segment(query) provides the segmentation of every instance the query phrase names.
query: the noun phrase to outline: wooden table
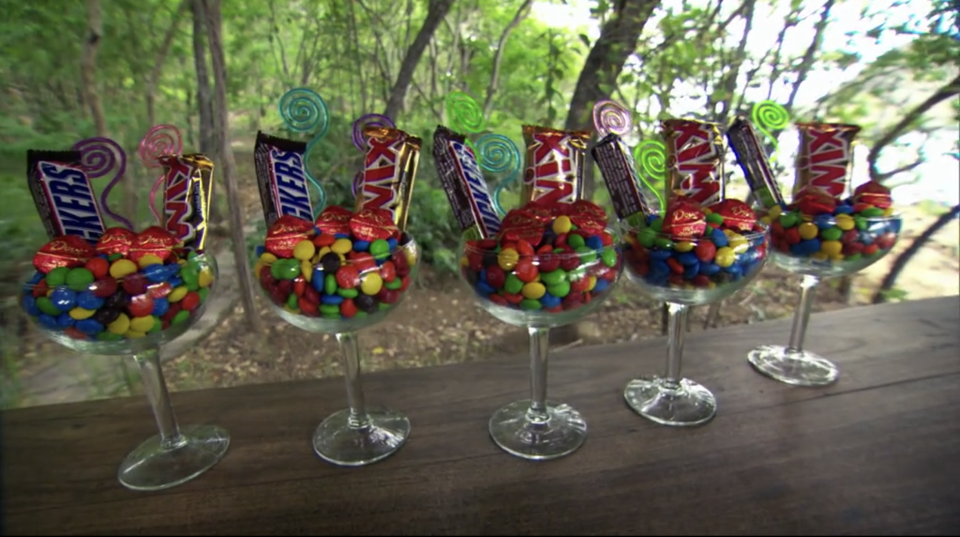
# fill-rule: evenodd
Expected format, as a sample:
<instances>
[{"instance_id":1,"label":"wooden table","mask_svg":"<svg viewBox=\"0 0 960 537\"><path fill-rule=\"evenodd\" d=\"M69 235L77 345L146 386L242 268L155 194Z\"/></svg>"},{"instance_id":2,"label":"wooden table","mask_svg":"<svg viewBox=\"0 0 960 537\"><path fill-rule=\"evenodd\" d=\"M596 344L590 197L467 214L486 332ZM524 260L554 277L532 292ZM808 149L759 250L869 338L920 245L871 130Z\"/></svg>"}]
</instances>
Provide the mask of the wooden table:
<instances>
[{"instance_id":1,"label":"wooden table","mask_svg":"<svg viewBox=\"0 0 960 537\"><path fill-rule=\"evenodd\" d=\"M807 345L836 361L842 369L838 384L816 390L787 386L757 375L744 358L752 345L787 341L789 320L691 334L686 347L684 372L713 390L721 407L715 421L695 429L673 429L655 425L629 411L620 393L632 374L662 370L664 340L555 353L551 362L549 395L581 409L589 424L589 441L574 455L550 462L528 462L503 453L487 438L487 420L498 406L529 395L526 358L370 374L364 378L368 399L406 411L414 427L410 440L396 456L366 468L342 469L319 460L308 441L320 419L345 404L342 378L176 393L172 395L182 423L213 422L228 428L234 441L224 461L197 480L162 493L131 493L116 481L117 466L128 451L155 431L143 397L19 409L3 413L3 521L8 534L565 534L959 534L960 525L960 296L844 310L812 316Z\"/></svg>"}]
</instances>

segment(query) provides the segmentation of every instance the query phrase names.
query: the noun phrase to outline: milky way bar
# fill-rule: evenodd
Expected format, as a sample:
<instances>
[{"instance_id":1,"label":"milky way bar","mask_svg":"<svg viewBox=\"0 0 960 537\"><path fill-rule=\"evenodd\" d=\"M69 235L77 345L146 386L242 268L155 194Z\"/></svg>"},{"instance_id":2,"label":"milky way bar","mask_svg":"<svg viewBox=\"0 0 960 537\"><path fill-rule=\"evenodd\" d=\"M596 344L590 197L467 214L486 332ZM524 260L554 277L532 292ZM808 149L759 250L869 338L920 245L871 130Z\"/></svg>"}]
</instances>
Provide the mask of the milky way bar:
<instances>
[{"instance_id":1,"label":"milky way bar","mask_svg":"<svg viewBox=\"0 0 960 537\"><path fill-rule=\"evenodd\" d=\"M104 226L98 205L89 181L82 167L80 152L68 151L61 152L28 150L27 154L28 166L28 184L33 196L37 210L51 240L59 236L68 235L79 236L92 244L96 243L104 232Z\"/></svg>"},{"instance_id":2,"label":"milky way bar","mask_svg":"<svg viewBox=\"0 0 960 537\"><path fill-rule=\"evenodd\" d=\"M394 222L401 231L406 228L419 159L422 140L397 129L373 126L367 126L364 130L366 149L362 179L357 189L356 212L369 207L388 210L394 218Z\"/></svg>"},{"instance_id":3,"label":"milky way bar","mask_svg":"<svg viewBox=\"0 0 960 537\"><path fill-rule=\"evenodd\" d=\"M435 132L433 152L436 167L443 187L462 231L477 235L481 239L492 237L500 230L501 222L474 153L466 144L465 136L439 125Z\"/></svg>"},{"instance_id":4,"label":"milky way bar","mask_svg":"<svg viewBox=\"0 0 960 537\"><path fill-rule=\"evenodd\" d=\"M209 187L201 170L205 169L212 174L213 163L203 155L195 155L169 156L160 157L159 161L165 168L163 211L165 216L163 227L187 247L201 252L204 248L209 212Z\"/></svg>"},{"instance_id":5,"label":"milky way bar","mask_svg":"<svg viewBox=\"0 0 960 537\"><path fill-rule=\"evenodd\" d=\"M655 194L648 198L641 190L641 185L633 157L617 133L610 133L592 148L592 155L600 170L606 184L619 220L628 219L636 225L643 225L646 216L658 214L660 207L651 207L649 199L656 199Z\"/></svg>"},{"instance_id":6,"label":"milky way bar","mask_svg":"<svg viewBox=\"0 0 960 537\"><path fill-rule=\"evenodd\" d=\"M265 221L268 227L283 215L289 215L312 223L314 219L305 169L306 143L279 138L258 132L254 154L258 181Z\"/></svg>"},{"instance_id":7,"label":"milky way bar","mask_svg":"<svg viewBox=\"0 0 960 537\"><path fill-rule=\"evenodd\" d=\"M769 209L776 205L782 205L784 201L778 183L771 170L767 156L750 122L741 117L737 117L726 131L728 141L744 174L747 183L760 205L765 209Z\"/></svg>"}]
</instances>

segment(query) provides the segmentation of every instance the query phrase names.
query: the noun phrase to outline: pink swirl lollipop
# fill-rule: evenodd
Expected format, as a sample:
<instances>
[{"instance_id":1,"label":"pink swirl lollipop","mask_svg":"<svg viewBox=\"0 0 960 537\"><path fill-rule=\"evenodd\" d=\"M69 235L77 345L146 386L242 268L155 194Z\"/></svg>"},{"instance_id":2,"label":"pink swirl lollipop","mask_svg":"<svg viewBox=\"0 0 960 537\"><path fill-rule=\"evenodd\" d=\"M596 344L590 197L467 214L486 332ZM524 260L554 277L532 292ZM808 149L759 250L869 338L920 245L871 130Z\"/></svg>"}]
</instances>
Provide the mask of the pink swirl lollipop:
<instances>
[{"instance_id":1,"label":"pink swirl lollipop","mask_svg":"<svg viewBox=\"0 0 960 537\"><path fill-rule=\"evenodd\" d=\"M160 157L168 155L182 155L182 135L174 125L160 124L151 128L140 142L138 154L145 167L150 168L161 168ZM156 195L162 184L164 177L162 173L151 189L150 198L150 209L159 224L163 226L163 219L155 204Z\"/></svg>"},{"instance_id":2,"label":"pink swirl lollipop","mask_svg":"<svg viewBox=\"0 0 960 537\"><path fill-rule=\"evenodd\" d=\"M100 195L100 206L104 213L115 221L133 231L133 224L128 220L111 210L108 204L108 196L114 187L122 178L125 172L126 162L126 154L120 145L112 139L100 137L94 137L77 142L72 149L81 153L81 163L90 181L109 175L111 171L115 170L110 181Z\"/></svg>"},{"instance_id":3,"label":"pink swirl lollipop","mask_svg":"<svg viewBox=\"0 0 960 537\"><path fill-rule=\"evenodd\" d=\"M352 136L355 147L361 151L365 151L365 141L363 133L365 127L370 126L392 128L396 128L395 124L389 117L379 114L368 114L361 117L354 122ZM362 171L355 174L352 184L352 192L355 198L362 182L363 173Z\"/></svg>"},{"instance_id":4,"label":"pink swirl lollipop","mask_svg":"<svg viewBox=\"0 0 960 537\"><path fill-rule=\"evenodd\" d=\"M609 134L614 133L620 136L627 134L632 128L632 121L630 112L620 104L610 100L601 100L596 103L593 110L593 121L599 138L603 138Z\"/></svg>"}]
</instances>

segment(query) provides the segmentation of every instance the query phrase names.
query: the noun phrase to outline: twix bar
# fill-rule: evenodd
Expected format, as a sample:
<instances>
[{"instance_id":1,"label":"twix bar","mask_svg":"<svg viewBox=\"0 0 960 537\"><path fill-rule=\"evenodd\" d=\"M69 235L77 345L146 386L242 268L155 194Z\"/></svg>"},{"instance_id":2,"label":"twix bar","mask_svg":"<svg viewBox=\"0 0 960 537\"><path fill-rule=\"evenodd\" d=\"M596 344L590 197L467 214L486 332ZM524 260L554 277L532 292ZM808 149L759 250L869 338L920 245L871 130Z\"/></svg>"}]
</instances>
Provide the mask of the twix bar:
<instances>
[{"instance_id":1,"label":"twix bar","mask_svg":"<svg viewBox=\"0 0 960 537\"><path fill-rule=\"evenodd\" d=\"M473 150L466 145L466 137L443 126L438 126L434 135L433 155L438 174L451 206L463 232L474 234L478 240L493 237L501 229L501 221L488 190L487 185Z\"/></svg>"},{"instance_id":2,"label":"twix bar","mask_svg":"<svg viewBox=\"0 0 960 537\"><path fill-rule=\"evenodd\" d=\"M724 199L723 169L724 148L718 124L686 119L668 119L661 121L661 133L667 150L667 164L666 199L670 200L677 195L681 195L702 207L711 205Z\"/></svg>"},{"instance_id":3,"label":"twix bar","mask_svg":"<svg viewBox=\"0 0 960 537\"><path fill-rule=\"evenodd\" d=\"M522 130L526 146L526 165L520 202L524 204L534 201L545 203L549 205L557 203L573 203L583 196L583 167L586 148L590 135L588 131L563 131L544 127L525 125Z\"/></svg>"},{"instance_id":4,"label":"twix bar","mask_svg":"<svg viewBox=\"0 0 960 537\"><path fill-rule=\"evenodd\" d=\"M184 247L200 251L204 249L209 211L208 205L210 197L209 187L201 170L205 170L208 177L212 178L213 163L205 156L200 154L160 156L159 161L165 168L163 209L164 217L163 227L182 243Z\"/></svg>"},{"instance_id":5,"label":"twix bar","mask_svg":"<svg viewBox=\"0 0 960 537\"><path fill-rule=\"evenodd\" d=\"M356 213L365 208L378 208L388 210L393 217L394 222L401 231L406 228L422 142L420 138L412 136L401 130L383 127L367 126L364 130L364 137L366 141L366 155L364 161L363 176L357 191Z\"/></svg>"},{"instance_id":6,"label":"twix bar","mask_svg":"<svg viewBox=\"0 0 960 537\"><path fill-rule=\"evenodd\" d=\"M797 123L800 141L796 163L796 177L793 195L808 187L838 199L844 196L850 183L853 160L852 144L861 127L854 125L820 123Z\"/></svg>"},{"instance_id":7,"label":"twix bar","mask_svg":"<svg viewBox=\"0 0 960 537\"><path fill-rule=\"evenodd\" d=\"M78 236L95 245L105 230L100 210L89 180L81 164L81 153L74 151L51 151L27 150L28 168L28 184L34 199L37 210L50 239L66 235Z\"/></svg>"},{"instance_id":8,"label":"twix bar","mask_svg":"<svg viewBox=\"0 0 960 537\"><path fill-rule=\"evenodd\" d=\"M279 138L258 132L254 154L258 182L265 221L268 227L283 215L289 215L305 221L314 222L314 216L305 171L305 163L306 143Z\"/></svg>"}]
</instances>

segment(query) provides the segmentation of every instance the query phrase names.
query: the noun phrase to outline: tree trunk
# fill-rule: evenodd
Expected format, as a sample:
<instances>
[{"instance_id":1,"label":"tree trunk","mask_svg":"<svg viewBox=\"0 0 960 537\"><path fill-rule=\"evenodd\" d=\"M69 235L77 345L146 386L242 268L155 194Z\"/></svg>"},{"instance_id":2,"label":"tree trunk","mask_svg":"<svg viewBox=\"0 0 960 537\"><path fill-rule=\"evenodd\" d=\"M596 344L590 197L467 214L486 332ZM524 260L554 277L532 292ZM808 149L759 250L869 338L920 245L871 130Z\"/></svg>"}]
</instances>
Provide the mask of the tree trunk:
<instances>
[{"instance_id":1,"label":"tree trunk","mask_svg":"<svg viewBox=\"0 0 960 537\"><path fill-rule=\"evenodd\" d=\"M101 6L99 0L88 0L87 4L88 10L88 21L81 62L81 74L84 87L85 100L90 108L90 112L95 125L97 135L103 137L108 136L108 132L104 112L97 88L96 61L100 42L103 35L103 26Z\"/></svg>"},{"instance_id":2,"label":"tree trunk","mask_svg":"<svg viewBox=\"0 0 960 537\"><path fill-rule=\"evenodd\" d=\"M496 52L493 61L491 78L487 90L483 110L484 117L488 119L491 111L493 99L499 84L500 67L506 43L510 33L516 28L529 13L529 7L532 3L532 0L524 0L512 19L504 29L499 39Z\"/></svg>"},{"instance_id":3,"label":"tree trunk","mask_svg":"<svg viewBox=\"0 0 960 537\"><path fill-rule=\"evenodd\" d=\"M151 127L156 125L155 103L156 95L156 87L162 72L163 65L167 56L178 27L182 15L191 0L183 0L175 12L158 51L146 86L146 94L148 123Z\"/></svg>"},{"instance_id":4,"label":"tree trunk","mask_svg":"<svg viewBox=\"0 0 960 537\"><path fill-rule=\"evenodd\" d=\"M411 83L416 68L423 53L433 36L437 28L448 12L453 4L453 0L430 0L428 12L425 20L413 43L409 47L402 63L395 83L390 93L384 115L396 121L398 113L402 110L408 88Z\"/></svg>"},{"instance_id":5,"label":"tree trunk","mask_svg":"<svg viewBox=\"0 0 960 537\"><path fill-rule=\"evenodd\" d=\"M205 14L202 0L192 0L193 22L193 34L192 38L194 54L194 59L197 81L197 92L196 99L199 118L199 152L209 156L215 162L223 161L218 154L213 118L212 99L209 78L206 43L204 36L206 32ZM221 212L221 203L217 203L215 197L210 206L210 225L215 228L219 227L223 220Z\"/></svg>"},{"instance_id":6,"label":"tree trunk","mask_svg":"<svg viewBox=\"0 0 960 537\"><path fill-rule=\"evenodd\" d=\"M221 160L222 175L227 192L234 257L247 326L250 331L256 334L263 333L263 325L255 302L243 228L244 224L243 207L240 205L235 165L229 141L229 122L226 87L227 77L222 38L222 30L220 0L202 0L208 34L215 85L215 112L214 117Z\"/></svg>"}]
</instances>

